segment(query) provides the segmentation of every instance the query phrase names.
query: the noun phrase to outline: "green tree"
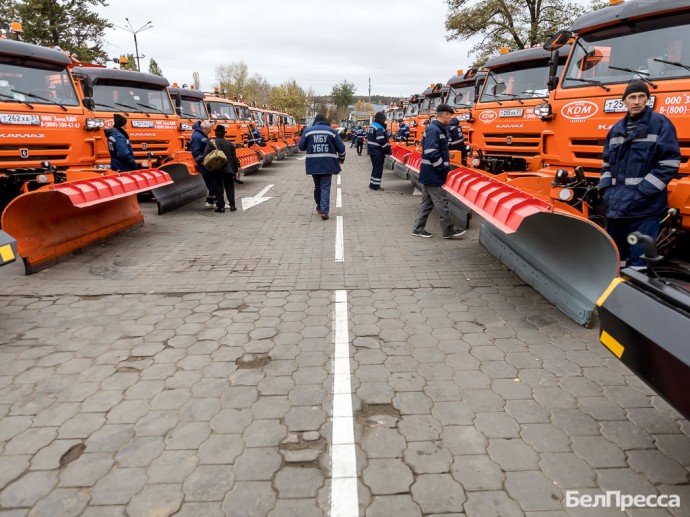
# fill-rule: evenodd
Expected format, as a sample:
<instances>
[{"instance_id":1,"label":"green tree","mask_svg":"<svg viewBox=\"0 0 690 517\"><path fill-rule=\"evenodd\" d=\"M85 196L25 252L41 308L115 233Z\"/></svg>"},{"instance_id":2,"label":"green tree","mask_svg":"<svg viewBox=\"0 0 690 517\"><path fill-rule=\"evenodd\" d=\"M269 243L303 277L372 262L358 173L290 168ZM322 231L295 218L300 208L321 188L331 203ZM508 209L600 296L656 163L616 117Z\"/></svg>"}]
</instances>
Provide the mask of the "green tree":
<instances>
[{"instance_id":1,"label":"green tree","mask_svg":"<svg viewBox=\"0 0 690 517\"><path fill-rule=\"evenodd\" d=\"M269 104L272 87L268 82L266 78L255 73L251 78L248 79L246 87L246 94L244 97L244 102L256 102L257 105L264 105Z\"/></svg>"},{"instance_id":2,"label":"green tree","mask_svg":"<svg viewBox=\"0 0 690 517\"><path fill-rule=\"evenodd\" d=\"M329 112L329 116L334 123L343 118L346 118L348 106L354 102L354 95L356 91L355 85L345 80L332 87L331 95L332 103L335 107Z\"/></svg>"},{"instance_id":3,"label":"green tree","mask_svg":"<svg viewBox=\"0 0 690 517\"><path fill-rule=\"evenodd\" d=\"M482 37L481 41L473 46L470 53L475 59L474 65L482 65L490 55L498 54L500 47L507 47L514 50L543 43L547 36L561 29L567 28L576 18L588 10L599 8L602 4L602 0L593 0L589 9L572 1L561 0L447 0L449 11L445 24L448 40Z\"/></svg>"},{"instance_id":4,"label":"green tree","mask_svg":"<svg viewBox=\"0 0 690 517\"><path fill-rule=\"evenodd\" d=\"M164 75L158 64L155 60L155 59L151 58L149 63L149 67L148 71L149 73L155 75L162 76Z\"/></svg>"},{"instance_id":5,"label":"green tree","mask_svg":"<svg viewBox=\"0 0 690 517\"><path fill-rule=\"evenodd\" d=\"M69 52L83 62L105 63L109 59L103 47L103 34L105 29L112 26L108 21L90 10L90 6L107 6L106 0L5 0L0 8L0 19L22 22L24 32L23 40L32 43L44 46L57 46Z\"/></svg>"},{"instance_id":6,"label":"green tree","mask_svg":"<svg viewBox=\"0 0 690 517\"><path fill-rule=\"evenodd\" d=\"M200 90L201 88L200 75L198 71L194 71L192 75L193 79L193 82L195 89Z\"/></svg>"},{"instance_id":7,"label":"green tree","mask_svg":"<svg viewBox=\"0 0 690 517\"><path fill-rule=\"evenodd\" d=\"M369 103L363 100L358 100L355 102L354 109L356 111L362 111L360 112L369 111L374 111L374 110L373 106Z\"/></svg>"},{"instance_id":8,"label":"green tree","mask_svg":"<svg viewBox=\"0 0 690 517\"><path fill-rule=\"evenodd\" d=\"M270 104L279 108L298 118L302 118L306 115L307 95L302 87L301 88L293 78L279 86L272 89L270 97Z\"/></svg>"},{"instance_id":9,"label":"green tree","mask_svg":"<svg viewBox=\"0 0 690 517\"><path fill-rule=\"evenodd\" d=\"M219 84L221 91L225 90L226 94L230 96L240 96L245 97L247 93L248 73L248 66L242 61L226 64L221 64L216 67L216 78Z\"/></svg>"}]
</instances>

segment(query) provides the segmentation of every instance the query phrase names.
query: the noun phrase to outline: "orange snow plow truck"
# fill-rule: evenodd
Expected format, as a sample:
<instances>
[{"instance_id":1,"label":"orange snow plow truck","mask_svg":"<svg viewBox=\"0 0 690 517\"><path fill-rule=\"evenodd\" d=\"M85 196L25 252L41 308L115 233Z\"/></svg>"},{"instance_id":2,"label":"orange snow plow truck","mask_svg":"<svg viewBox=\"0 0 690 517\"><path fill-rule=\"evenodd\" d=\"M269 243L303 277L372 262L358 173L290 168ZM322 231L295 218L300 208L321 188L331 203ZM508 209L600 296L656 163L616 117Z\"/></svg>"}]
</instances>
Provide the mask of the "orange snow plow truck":
<instances>
[{"instance_id":1,"label":"orange snow plow truck","mask_svg":"<svg viewBox=\"0 0 690 517\"><path fill-rule=\"evenodd\" d=\"M684 414L690 416L690 350L687 337L690 332L690 100L690 9L687 0L631 0L583 15L566 31L561 31L545 44L547 50L556 49L575 38L564 72L555 80L547 101L534 107L535 114L543 120L541 155L544 165L539 171L513 174L507 173L492 177L478 171L462 168L450 173L445 188L485 217L479 240L508 267L579 323L587 323L598 306L601 343ZM669 117L676 129L682 155L677 176L668 184L669 211L662 216L661 236L655 241L647 236L631 234L627 242L645 244L646 272L626 267L619 272L619 251L604 230L605 216L598 188L604 140L611 126L624 116L626 109L621 99L627 83L634 78L646 81L650 92L648 108Z\"/></svg>"},{"instance_id":2,"label":"orange snow plow truck","mask_svg":"<svg viewBox=\"0 0 690 517\"><path fill-rule=\"evenodd\" d=\"M4 38L0 40L0 204L2 230L16 240L16 252L22 257L27 274L36 272L83 248L143 224L143 219L135 194L173 183L168 175L160 170L143 170L120 174L95 168L97 141L103 131L104 121L96 118L85 108L91 101L82 97L69 71L73 62L64 52Z\"/></svg>"}]
</instances>

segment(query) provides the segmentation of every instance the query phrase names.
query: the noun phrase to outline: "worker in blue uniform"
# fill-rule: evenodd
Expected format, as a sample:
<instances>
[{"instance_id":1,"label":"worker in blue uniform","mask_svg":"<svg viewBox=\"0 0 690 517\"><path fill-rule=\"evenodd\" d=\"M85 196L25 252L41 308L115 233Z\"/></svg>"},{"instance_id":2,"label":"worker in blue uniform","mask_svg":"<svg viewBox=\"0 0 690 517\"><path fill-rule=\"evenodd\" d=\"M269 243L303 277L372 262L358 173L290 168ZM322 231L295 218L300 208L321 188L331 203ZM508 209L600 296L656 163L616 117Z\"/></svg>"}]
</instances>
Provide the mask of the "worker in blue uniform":
<instances>
[{"instance_id":1,"label":"worker in blue uniform","mask_svg":"<svg viewBox=\"0 0 690 517\"><path fill-rule=\"evenodd\" d=\"M389 141L389 136L385 126L386 118L384 112L377 112L372 123L367 132L367 150L372 163L372 170L369 187L372 191L384 191L381 185L385 156L391 154L391 149Z\"/></svg>"},{"instance_id":2,"label":"worker in blue uniform","mask_svg":"<svg viewBox=\"0 0 690 517\"><path fill-rule=\"evenodd\" d=\"M299 149L306 152L305 166L306 174L312 176L314 184L314 198L316 205L316 210L323 220L329 219L330 193L333 174L338 174L341 170L341 165L345 159L345 146L337 130L330 126L326 117L321 114L317 114L313 125L305 129L298 145Z\"/></svg>"}]
</instances>

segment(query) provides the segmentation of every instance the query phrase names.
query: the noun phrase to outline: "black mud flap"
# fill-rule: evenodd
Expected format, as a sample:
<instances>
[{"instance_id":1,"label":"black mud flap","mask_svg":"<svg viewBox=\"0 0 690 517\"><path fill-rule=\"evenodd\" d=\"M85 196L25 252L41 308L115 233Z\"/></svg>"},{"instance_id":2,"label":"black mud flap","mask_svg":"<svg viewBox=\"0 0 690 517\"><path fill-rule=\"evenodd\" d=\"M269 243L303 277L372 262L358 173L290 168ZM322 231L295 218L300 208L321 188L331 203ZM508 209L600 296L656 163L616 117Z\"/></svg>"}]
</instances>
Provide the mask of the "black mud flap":
<instances>
[{"instance_id":1,"label":"black mud flap","mask_svg":"<svg viewBox=\"0 0 690 517\"><path fill-rule=\"evenodd\" d=\"M585 219L557 213L540 212L526 217L514 233L505 233L488 222L483 223L480 230L480 241L487 250L519 277L577 323L585 325L590 322L598 299L617 275L619 259L615 245L602 229Z\"/></svg>"},{"instance_id":2,"label":"black mud flap","mask_svg":"<svg viewBox=\"0 0 690 517\"><path fill-rule=\"evenodd\" d=\"M207 190L203 179L200 174L190 174L186 165L178 163L165 165L158 167L169 174L173 180L173 184L151 190L157 201L159 215L166 213L206 196Z\"/></svg>"},{"instance_id":3,"label":"black mud flap","mask_svg":"<svg viewBox=\"0 0 690 517\"><path fill-rule=\"evenodd\" d=\"M6 265L15 261L17 256L16 243L15 239L11 237L6 233L0 230L0 266Z\"/></svg>"},{"instance_id":4,"label":"black mud flap","mask_svg":"<svg viewBox=\"0 0 690 517\"><path fill-rule=\"evenodd\" d=\"M690 418L690 290L690 284L678 285L674 280L649 278L637 272L624 269L621 273L623 278L616 278L599 300L600 341L629 368L687 418Z\"/></svg>"}]
</instances>

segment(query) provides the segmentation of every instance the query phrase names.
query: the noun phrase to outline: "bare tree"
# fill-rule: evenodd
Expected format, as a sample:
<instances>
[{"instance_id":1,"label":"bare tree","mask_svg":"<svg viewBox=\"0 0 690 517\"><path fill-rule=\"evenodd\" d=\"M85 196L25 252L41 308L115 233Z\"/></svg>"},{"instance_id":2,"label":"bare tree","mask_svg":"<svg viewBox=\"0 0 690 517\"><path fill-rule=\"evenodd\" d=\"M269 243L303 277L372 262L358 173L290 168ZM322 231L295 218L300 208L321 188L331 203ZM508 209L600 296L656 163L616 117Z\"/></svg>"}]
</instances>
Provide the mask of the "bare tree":
<instances>
[{"instance_id":1,"label":"bare tree","mask_svg":"<svg viewBox=\"0 0 690 517\"><path fill-rule=\"evenodd\" d=\"M216 78L219 83L221 91L225 90L226 94L232 96L245 96L248 82L248 66L242 61L226 64L221 64L216 67Z\"/></svg>"}]
</instances>

